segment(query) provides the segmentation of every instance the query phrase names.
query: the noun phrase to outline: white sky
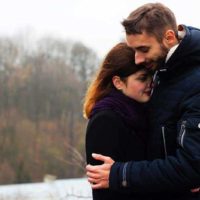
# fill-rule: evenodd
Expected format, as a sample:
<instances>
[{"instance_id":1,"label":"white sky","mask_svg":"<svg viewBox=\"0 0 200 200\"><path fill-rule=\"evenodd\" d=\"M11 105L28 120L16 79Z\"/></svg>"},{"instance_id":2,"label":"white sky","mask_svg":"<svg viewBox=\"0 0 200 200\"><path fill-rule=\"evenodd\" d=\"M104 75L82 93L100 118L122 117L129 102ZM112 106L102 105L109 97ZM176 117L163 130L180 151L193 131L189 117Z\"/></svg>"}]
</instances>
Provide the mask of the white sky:
<instances>
[{"instance_id":1,"label":"white sky","mask_svg":"<svg viewBox=\"0 0 200 200\"><path fill-rule=\"evenodd\" d=\"M120 22L127 17L130 12L142 4L150 2L161 2L173 10L177 18L178 23L181 23L198 27L200 27L200 21L199 0L162 0L158 1L150 0L152 1L144 0L0 0L0 35L7 35L11 36L22 32L24 33L33 31L36 36L51 35L57 37L61 37L65 39L69 39L81 41L87 46L95 50L100 56L104 56L110 48L122 38L124 37L124 32Z\"/></svg>"}]
</instances>

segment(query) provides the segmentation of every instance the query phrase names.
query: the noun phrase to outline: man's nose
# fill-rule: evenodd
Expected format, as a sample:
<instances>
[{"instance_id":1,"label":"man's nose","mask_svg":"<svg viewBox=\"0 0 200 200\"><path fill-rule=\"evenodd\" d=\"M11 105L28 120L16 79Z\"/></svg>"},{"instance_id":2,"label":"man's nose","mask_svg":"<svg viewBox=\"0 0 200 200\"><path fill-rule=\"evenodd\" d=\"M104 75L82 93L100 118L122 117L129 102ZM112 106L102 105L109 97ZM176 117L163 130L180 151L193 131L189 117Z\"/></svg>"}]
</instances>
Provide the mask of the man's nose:
<instances>
[{"instance_id":1,"label":"man's nose","mask_svg":"<svg viewBox=\"0 0 200 200\"><path fill-rule=\"evenodd\" d=\"M136 65L141 64L145 62L145 57L140 53L135 52L135 63L138 64Z\"/></svg>"}]
</instances>

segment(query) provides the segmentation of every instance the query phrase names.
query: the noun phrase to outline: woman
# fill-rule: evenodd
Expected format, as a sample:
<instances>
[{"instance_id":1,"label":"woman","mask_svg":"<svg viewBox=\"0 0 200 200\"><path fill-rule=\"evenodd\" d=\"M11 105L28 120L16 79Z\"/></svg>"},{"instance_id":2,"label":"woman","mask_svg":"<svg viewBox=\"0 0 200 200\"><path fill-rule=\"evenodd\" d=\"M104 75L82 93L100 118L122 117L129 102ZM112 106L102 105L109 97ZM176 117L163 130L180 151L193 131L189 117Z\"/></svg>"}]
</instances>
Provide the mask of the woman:
<instances>
[{"instance_id":1,"label":"woman","mask_svg":"<svg viewBox=\"0 0 200 200\"><path fill-rule=\"evenodd\" d=\"M145 68L144 66L135 64L134 59L134 51L124 43L120 43L113 47L105 58L99 71L95 79L90 85L86 94L84 105L84 116L89 119L86 134L86 151L87 163L93 164L100 164L98 161L93 159L91 155L93 152L98 153L112 157L116 161L120 161L125 162L131 160L143 160L145 157L145 148L147 128L148 128L147 123L146 106L144 103L150 99L151 87L150 89L151 80L151 76ZM108 189L103 190L93 190L93 200L122 199L138 199L141 198L132 192L126 190L118 191L112 191Z\"/></svg>"}]
</instances>

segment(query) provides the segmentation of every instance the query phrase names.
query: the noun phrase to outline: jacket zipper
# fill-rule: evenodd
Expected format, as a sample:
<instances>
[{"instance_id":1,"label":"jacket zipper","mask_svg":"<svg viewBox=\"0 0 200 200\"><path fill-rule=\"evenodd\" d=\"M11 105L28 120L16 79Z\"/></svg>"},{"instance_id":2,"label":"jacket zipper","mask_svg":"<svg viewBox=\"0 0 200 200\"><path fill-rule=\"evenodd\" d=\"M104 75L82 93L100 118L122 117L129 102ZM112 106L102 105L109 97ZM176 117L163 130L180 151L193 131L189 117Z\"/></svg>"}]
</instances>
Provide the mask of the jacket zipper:
<instances>
[{"instance_id":1,"label":"jacket zipper","mask_svg":"<svg viewBox=\"0 0 200 200\"><path fill-rule=\"evenodd\" d=\"M126 173L128 162L124 164L123 171L123 176L122 179L123 177L122 183L123 188L124 187L128 187L127 186Z\"/></svg>"},{"instance_id":2,"label":"jacket zipper","mask_svg":"<svg viewBox=\"0 0 200 200\"><path fill-rule=\"evenodd\" d=\"M161 127L162 131L163 143L164 147L165 159L167 156L167 149L166 145L165 132L165 127L163 126Z\"/></svg>"},{"instance_id":3,"label":"jacket zipper","mask_svg":"<svg viewBox=\"0 0 200 200\"><path fill-rule=\"evenodd\" d=\"M183 121L181 125L180 134L180 144L183 148L184 135L185 137L186 129L185 128L186 122L187 121Z\"/></svg>"}]
</instances>

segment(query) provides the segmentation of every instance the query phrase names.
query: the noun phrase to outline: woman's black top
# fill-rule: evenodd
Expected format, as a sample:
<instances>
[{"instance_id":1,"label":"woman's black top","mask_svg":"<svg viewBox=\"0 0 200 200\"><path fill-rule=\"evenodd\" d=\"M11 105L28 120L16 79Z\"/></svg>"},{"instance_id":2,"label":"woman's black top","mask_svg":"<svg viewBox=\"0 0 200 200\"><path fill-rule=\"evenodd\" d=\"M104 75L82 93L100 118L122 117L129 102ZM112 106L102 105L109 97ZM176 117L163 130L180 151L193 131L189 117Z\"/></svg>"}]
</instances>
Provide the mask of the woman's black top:
<instances>
[{"instance_id":1,"label":"woman's black top","mask_svg":"<svg viewBox=\"0 0 200 200\"><path fill-rule=\"evenodd\" d=\"M124 119L116 112L112 110L103 110L96 113L89 121L86 132L86 153L87 163L94 165L102 164L101 162L93 159L91 155L93 153L97 153L109 156L116 161L126 162L132 160L144 160L146 152L145 137L144 133L139 132L134 129L134 125L130 126L125 123ZM117 199L123 200L134 199L132 200L146 199L138 194L136 194L132 191L121 189L123 190L117 191L113 191L109 189L101 189L99 190L93 190L93 199L96 200L119 200Z\"/></svg>"}]
</instances>

